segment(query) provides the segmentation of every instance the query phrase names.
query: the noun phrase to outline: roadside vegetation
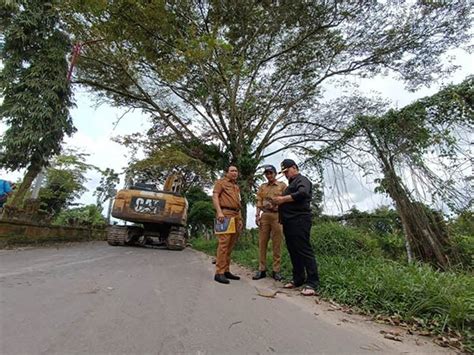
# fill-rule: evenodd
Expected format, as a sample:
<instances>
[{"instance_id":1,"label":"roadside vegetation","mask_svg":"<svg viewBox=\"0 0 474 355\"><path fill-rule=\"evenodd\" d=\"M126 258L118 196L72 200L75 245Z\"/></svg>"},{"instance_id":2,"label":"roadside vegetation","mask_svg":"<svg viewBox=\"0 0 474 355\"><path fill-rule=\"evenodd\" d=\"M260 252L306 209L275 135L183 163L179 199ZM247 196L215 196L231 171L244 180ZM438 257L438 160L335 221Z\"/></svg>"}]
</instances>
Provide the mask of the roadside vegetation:
<instances>
[{"instance_id":1,"label":"roadside vegetation","mask_svg":"<svg viewBox=\"0 0 474 355\"><path fill-rule=\"evenodd\" d=\"M335 222L318 220L313 226L311 238L317 257L321 279L320 295L324 298L351 307L354 311L369 314L379 321L405 326L409 331L437 335L436 341L441 345L459 348L469 351L474 351L473 333L474 317L474 279L472 275L472 255L463 254L474 247L474 237L465 235L454 238L459 244L463 258L467 263L458 265L451 270L441 272L424 263L407 263L403 237L396 233L374 233L368 223L365 227L345 225ZM256 270L258 264L258 237L255 229L241 237L233 253L233 261ZM207 240L200 237L193 240L192 244L195 249L214 255L217 246L216 239ZM282 257L282 272L287 279L291 278L291 263L285 247ZM268 265L271 269L271 250L269 250Z\"/></svg>"}]
</instances>

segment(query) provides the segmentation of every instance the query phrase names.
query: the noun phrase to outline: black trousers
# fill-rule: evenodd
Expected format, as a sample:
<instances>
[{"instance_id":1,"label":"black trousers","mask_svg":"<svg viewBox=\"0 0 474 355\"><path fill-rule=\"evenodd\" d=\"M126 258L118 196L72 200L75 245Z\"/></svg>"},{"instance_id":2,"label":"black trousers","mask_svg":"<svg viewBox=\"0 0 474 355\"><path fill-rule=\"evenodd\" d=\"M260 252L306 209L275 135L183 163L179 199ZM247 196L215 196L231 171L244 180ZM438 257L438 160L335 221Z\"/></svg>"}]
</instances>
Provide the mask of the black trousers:
<instances>
[{"instance_id":1,"label":"black trousers","mask_svg":"<svg viewBox=\"0 0 474 355\"><path fill-rule=\"evenodd\" d=\"M302 216L283 221L283 231L287 247L291 260L293 268L293 280L296 286L299 286L305 283L314 288L319 288L319 278L318 269L313 249L310 242L311 216L307 216Z\"/></svg>"}]
</instances>

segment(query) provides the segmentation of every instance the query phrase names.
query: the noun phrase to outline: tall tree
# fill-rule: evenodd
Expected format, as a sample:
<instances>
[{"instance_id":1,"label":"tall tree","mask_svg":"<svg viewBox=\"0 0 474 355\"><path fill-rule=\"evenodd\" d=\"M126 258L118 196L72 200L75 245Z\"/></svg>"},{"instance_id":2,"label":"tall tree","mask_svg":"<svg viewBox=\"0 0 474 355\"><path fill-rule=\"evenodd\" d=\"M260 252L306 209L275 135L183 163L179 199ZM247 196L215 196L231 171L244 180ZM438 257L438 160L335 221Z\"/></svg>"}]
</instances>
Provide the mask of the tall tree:
<instances>
[{"instance_id":1,"label":"tall tree","mask_svg":"<svg viewBox=\"0 0 474 355\"><path fill-rule=\"evenodd\" d=\"M46 179L39 191L40 208L47 211L50 215L54 216L66 208L71 206L74 200L80 197L86 190L85 183L87 179L85 175L88 170L98 168L85 162L87 155L83 153L73 150L69 150L54 158L49 166L46 170Z\"/></svg>"},{"instance_id":2,"label":"tall tree","mask_svg":"<svg viewBox=\"0 0 474 355\"><path fill-rule=\"evenodd\" d=\"M66 81L68 65L66 58L70 45L68 37L61 29L57 8L58 1L19 0L5 4L2 8L2 19L1 23L4 28L4 45L2 49L2 55L4 67L0 75L0 92L4 99L0 109L0 118L7 126L7 130L0 138L0 166L5 169L14 170L26 168L26 175L9 204L13 206L19 206L37 174L47 165L50 158L59 153L64 135L70 135L75 131L68 111L72 105L70 87Z\"/></svg>"},{"instance_id":3,"label":"tall tree","mask_svg":"<svg viewBox=\"0 0 474 355\"><path fill-rule=\"evenodd\" d=\"M446 70L440 57L447 49L459 46L469 39L471 5L463 2L438 3L430 2L404 3L353 2L217 0L201 1L135 1L118 0L107 2L86 2L65 1L65 16L78 42L101 41L84 47L74 81L88 86L114 105L141 109L153 118L154 126L149 135L158 143L180 142L182 152L215 168L221 168L226 160L230 160L239 168L241 189L244 202L248 200L256 170L260 162L284 150L305 150L307 143L330 141L338 135L337 122L331 122L316 114L323 91L321 86L330 79L352 75L371 76L391 70L413 88L430 81Z\"/></svg>"},{"instance_id":4,"label":"tall tree","mask_svg":"<svg viewBox=\"0 0 474 355\"><path fill-rule=\"evenodd\" d=\"M186 191L185 196L189 203L188 210L188 224L190 228L190 236L196 236L200 233L208 237L212 234L215 212L212 202L212 198L199 186L195 186Z\"/></svg>"},{"instance_id":5,"label":"tall tree","mask_svg":"<svg viewBox=\"0 0 474 355\"><path fill-rule=\"evenodd\" d=\"M114 171L114 169L108 168L100 172L102 175L100 180L99 185L94 192L94 194L97 198L97 205L101 207L106 201L114 197L116 193L116 186L120 181L119 174Z\"/></svg>"},{"instance_id":6,"label":"tall tree","mask_svg":"<svg viewBox=\"0 0 474 355\"><path fill-rule=\"evenodd\" d=\"M101 172L102 176L100 180L99 185L94 192L94 194L97 198L97 205L101 210L104 203L108 200L107 215L107 224L110 224L111 218L112 204L114 200L115 196L117 192L116 186L120 181L119 174L114 171L114 169L107 168Z\"/></svg>"},{"instance_id":7,"label":"tall tree","mask_svg":"<svg viewBox=\"0 0 474 355\"><path fill-rule=\"evenodd\" d=\"M394 200L408 244L408 255L412 254L416 259L432 263L442 268L449 266L456 258L449 236L439 215L429 210L422 202L422 197L428 204L440 199L449 207L455 211L463 210L472 203L472 193L464 190L470 159L465 133L474 129L474 77L470 77L458 85L451 85L432 96L421 99L399 110L390 110L384 114L380 114L384 109L384 103L375 103L363 98L347 99L340 100L345 108L349 103L351 111L338 110L337 104L333 106L335 117L353 122L341 140L316 154L315 160L319 162L321 157L332 159L338 158L355 163L363 169L367 175L376 171L369 159L370 155L379 166L382 177L376 180L379 184L378 191L386 193Z\"/></svg>"}]
</instances>

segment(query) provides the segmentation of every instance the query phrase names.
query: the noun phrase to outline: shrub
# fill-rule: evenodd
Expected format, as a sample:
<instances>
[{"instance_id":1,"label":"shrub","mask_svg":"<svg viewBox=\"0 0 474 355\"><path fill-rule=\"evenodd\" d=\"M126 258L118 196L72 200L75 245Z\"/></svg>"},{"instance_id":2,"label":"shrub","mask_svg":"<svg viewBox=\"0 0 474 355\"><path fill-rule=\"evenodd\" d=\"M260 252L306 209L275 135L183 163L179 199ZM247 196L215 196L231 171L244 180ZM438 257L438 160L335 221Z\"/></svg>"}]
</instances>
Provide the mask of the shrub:
<instances>
[{"instance_id":1,"label":"shrub","mask_svg":"<svg viewBox=\"0 0 474 355\"><path fill-rule=\"evenodd\" d=\"M474 237L471 233L471 235L457 235L452 238L453 243L455 248L459 255L461 264L460 267L464 269L472 272L474 269Z\"/></svg>"},{"instance_id":2,"label":"shrub","mask_svg":"<svg viewBox=\"0 0 474 355\"><path fill-rule=\"evenodd\" d=\"M395 260L405 262L407 258L405 243L405 239L403 235L398 234L394 233L390 233L386 234L376 234L375 237L377 240L381 249L383 256Z\"/></svg>"},{"instance_id":3,"label":"shrub","mask_svg":"<svg viewBox=\"0 0 474 355\"><path fill-rule=\"evenodd\" d=\"M53 222L54 225L79 226L87 227L88 226L99 227L103 227L107 225L106 219L101 215L101 210L97 205L92 204L86 206L75 208L65 210L60 212L55 218Z\"/></svg>"},{"instance_id":4,"label":"shrub","mask_svg":"<svg viewBox=\"0 0 474 355\"><path fill-rule=\"evenodd\" d=\"M381 250L378 241L370 233L358 230L360 229L346 227L338 223L330 223L324 223L313 226L311 234L311 241L316 254L327 255L354 256L354 254L363 255L381 255Z\"/></svg>"},{"instance_id":5,"label":"shrub","mask_svg":"<svg viewBox=\"0 0 474 355\"><path fill-rule=\"evenodd\" d=\"M446 326L462 330L474 322L474 279L469 275L435 271L429 266L420 264L402 265L396 262L381 258L362 258L358 257L348 258L337 256L328 257L323 255L320 259L322 294L346 304L358 306L359 308L371 313L398 314L403 318L409 320L415 317L438 322L440 331Z\"/></svg>"},{"instance_id":6,"label":"shrub","mask_svg":"<svg viewBox=\"0 0 474 355\"><path fill-rule=\"evenodd\" d=\"M212 230L215 216L214 208L211 201L195 201L189 211L188 224L191 229L191 234L193 237L197 234L199 230Z\"/></svg>"}]
</instances>

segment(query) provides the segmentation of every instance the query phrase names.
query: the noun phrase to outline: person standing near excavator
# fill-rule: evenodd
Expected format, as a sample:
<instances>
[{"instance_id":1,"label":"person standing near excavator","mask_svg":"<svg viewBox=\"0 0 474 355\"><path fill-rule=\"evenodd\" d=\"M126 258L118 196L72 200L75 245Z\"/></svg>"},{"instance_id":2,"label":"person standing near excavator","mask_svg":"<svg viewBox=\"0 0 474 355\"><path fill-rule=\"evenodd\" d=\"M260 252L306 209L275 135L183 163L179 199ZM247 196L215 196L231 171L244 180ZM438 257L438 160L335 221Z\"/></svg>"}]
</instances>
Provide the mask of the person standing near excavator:
<instances>
[{"instance_id":1,"label":"person standing near excavator","mask_svg":"<svg viewBox=\"0 0 474 355\"><path fill-rule=\"evenodd\" d=\"M240 233L243 227L243 223L241 215L241 206L240 189L237 183L238 174L238 170L236 166L230 165L226 170L224 178L217 180L214 186L212 199L214 207L216 211L216 221L222 224L227 217L229 219L234 218L236 230L232 233L216 234L218 242L216 261L216 270L214 278L215 281L224 284L229 284L231 280L238 280L241 278L233 274L230 271L231 254Z\"/></svg>"}]
</instances>

